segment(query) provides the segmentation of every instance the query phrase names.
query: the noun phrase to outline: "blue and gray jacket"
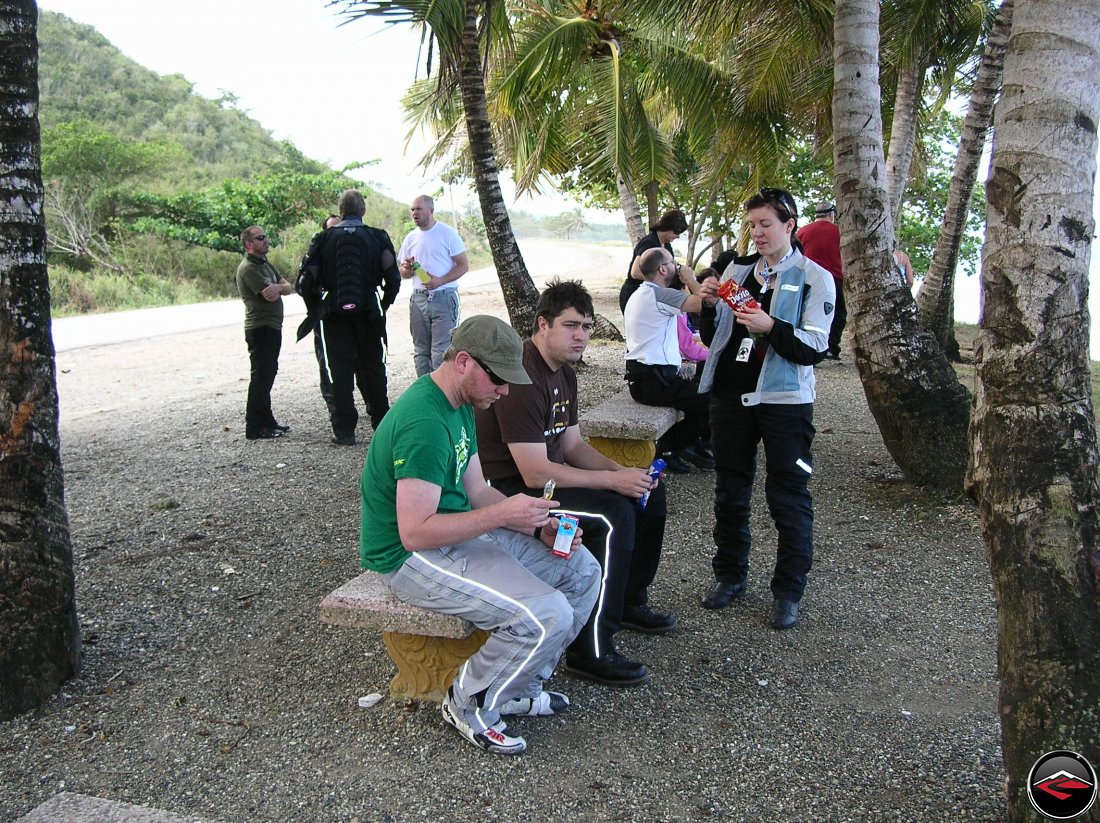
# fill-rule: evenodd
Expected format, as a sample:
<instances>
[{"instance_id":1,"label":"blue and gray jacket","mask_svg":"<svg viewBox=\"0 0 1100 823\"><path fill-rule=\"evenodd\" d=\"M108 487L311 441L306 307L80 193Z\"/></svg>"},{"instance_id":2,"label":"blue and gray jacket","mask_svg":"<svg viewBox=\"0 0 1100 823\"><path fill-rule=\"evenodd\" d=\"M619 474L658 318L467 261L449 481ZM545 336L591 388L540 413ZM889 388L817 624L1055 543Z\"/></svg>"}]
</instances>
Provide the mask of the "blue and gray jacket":
<instances>
[{"instance_id":1,"label":"blue and gray jacket","mask_svg":"<svg viewBox=\"0 0 1100 823\"><path fill-rule=\"evenodd\" d=\"M763 403L784 404L812 403L815 398L815 379L813 365L821 360L828 347L828 337L835 306L835 284L830 273L796 250L776 267L777 277L769 310L776 323L766 337L769 344L755 392L742 394L742 405L751 406ZM699 387L701 393L711 390L718 359L733 337L735 321L732 311L721 300L716 307L716 327ZM723 282L731 279L741 285L753 274L759 256L749 263L729 266L722 277Z\"/></svg>"}]
</instances>

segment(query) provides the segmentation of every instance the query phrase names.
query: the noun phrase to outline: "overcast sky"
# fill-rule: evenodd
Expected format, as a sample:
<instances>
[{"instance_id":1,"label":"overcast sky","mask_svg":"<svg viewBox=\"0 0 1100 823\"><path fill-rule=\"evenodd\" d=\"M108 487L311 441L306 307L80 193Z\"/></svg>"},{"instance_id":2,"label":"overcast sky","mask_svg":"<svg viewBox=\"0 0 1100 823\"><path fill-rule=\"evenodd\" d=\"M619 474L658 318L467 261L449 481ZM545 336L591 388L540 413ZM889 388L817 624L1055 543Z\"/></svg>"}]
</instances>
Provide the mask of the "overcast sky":
<instances>
[{"instance_id":1,"label":"overcast sky","mask_svg":"<svg viewBox=\"0 0 1100 823\"><path fill-rule=\"evenodd\" d=\"M178 3L159 0L40 0L39 7L93 26L128 57L159 74L180 73L194 84L197 93L216 99L224 88L239 98L238 106L280 139L289 139L307 156L337 166L378 159L378 165L353 173L399 201L408 202L418 194L438 192L442 184L416 167L426 144L422 137L405 149L408 127L403 120L400 98L416 74L419 36L410 26L386 26L370 18L343 25L323 0L281 0L267 3L238 0L187 0ZM574 205L556 196L533 201L524 197L517 208L555 214ZM458 203L476 204L476 199L465 185L452 192ZM441 206L451 208L450 191L442 197ZM616 218L607 214L600 220L610 222Z\"/></svg>"}]
</instances>

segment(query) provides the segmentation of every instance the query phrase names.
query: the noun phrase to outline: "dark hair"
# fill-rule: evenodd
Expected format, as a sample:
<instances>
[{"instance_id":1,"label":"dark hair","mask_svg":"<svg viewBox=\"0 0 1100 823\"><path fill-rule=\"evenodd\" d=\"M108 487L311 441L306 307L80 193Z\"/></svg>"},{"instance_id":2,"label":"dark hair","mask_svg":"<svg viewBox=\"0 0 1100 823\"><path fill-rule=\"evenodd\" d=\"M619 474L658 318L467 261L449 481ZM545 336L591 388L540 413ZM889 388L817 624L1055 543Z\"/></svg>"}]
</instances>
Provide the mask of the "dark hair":
<instances>
[{"instance_id":1,"label":"dark hair","mask_svg":"<svg viewBox=\"0 0 1100 823\"><path fill-rule=\"evenodd\" d=\"M687 229L687 223L683 212L677 209L673 209L665 212L658 221L650 226L650 232L661 231L671 231L679 233L684 233Z\"/></svg>"},{"instance_id":2,"label":"dark hair","mask_svg":"<svg viewBox=\"0 0 1100 823\"><path fill-rule=\"evenodd\" d=\"M322 231L328 228L327 224L330 220L335 219L339 222L341 220L340 216L336 214L330 212L327 216L320 221L320 228Z\"/></svg>"},{"instance_id":3,"label":"dark hair","mask_svg":"<svg viewBox=\"0 0 1100 823\"><path fill-rule=\"evenodd\" d=\"M341 194L338 201L338 210L342 219L351 216L362 217L365 213L365 200L360 192L354 189L348 189Z\"/></svg>"},{"instance_id":4,"label":"dark hair","mask_svg":"<svg viewBox=\"0 0 1100 823\"><path fill-rule=\"evenodd\" d=\"M568 308L573 308L584 317L595 317L591 295L580 281L555 278L547 283L536 304L533 333L537 332L539 319L545 317L550 324Z\"/></svg>"},{"instance_id":5,"label":"dark hair","mask_svg":"<svg viewBox=\"0 0 1100 823\"><path fill-rule=\"evenodd\" d=\"M760 189L758 193L747 200L744 205L746 211L765 206L769 206L775 211L778 218L784 223L790 220L795 221L791 233L791 242L793 246L801 251L803 247L796 237L798 226L798 212L796 203L790 192L784 189L766 187Z\"/></svg>"}]
</instances>

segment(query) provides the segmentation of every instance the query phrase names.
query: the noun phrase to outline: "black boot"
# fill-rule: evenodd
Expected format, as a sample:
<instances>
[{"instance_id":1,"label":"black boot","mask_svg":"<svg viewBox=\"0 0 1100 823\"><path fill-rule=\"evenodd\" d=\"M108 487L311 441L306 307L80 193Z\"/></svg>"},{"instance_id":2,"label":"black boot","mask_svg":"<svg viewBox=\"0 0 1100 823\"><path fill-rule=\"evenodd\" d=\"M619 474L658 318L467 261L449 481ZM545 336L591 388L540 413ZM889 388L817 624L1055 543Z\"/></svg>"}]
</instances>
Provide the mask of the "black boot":
<instances>
[{"instance_id":1,"label":"black boot","mask_svg":"<svg viewBox=\"0 0 1100 823\"><path fill-rule=\"evenodd\" d=\"M608 637L601 645L603 652L602 656L596 657L571 648L567 650L563 667L565 671L575 676L612 686L627 687L640 685L648 681L650 676L645 665L621 656L615 649L613 642Z\"/></svg>"},{"instance_id":2,"label":"black boot","mask_svg":"<svg viewBox=\"0 0 1100 823\"><path fill-rule=\"evenodd\" d=\"M607 685L619 687L630 687L640 685L648 681L650 676L645 665L625 658L614 651L609 651L599 658L583 658L567 656L564 666L565 671L575 676Z\"/></svg>"}]
</instances>

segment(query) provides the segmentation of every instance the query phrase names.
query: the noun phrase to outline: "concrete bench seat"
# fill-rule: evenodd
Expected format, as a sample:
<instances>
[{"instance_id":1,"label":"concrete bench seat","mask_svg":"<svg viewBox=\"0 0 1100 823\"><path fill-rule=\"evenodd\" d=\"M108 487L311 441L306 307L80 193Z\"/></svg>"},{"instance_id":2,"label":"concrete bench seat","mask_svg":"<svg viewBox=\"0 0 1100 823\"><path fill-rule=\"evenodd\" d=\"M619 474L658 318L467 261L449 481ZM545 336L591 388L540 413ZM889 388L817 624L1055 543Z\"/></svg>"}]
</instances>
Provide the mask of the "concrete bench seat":
<instances>
[{"instance_id":1,"label":"concrete bench seat","mask_svg":"<svg viewBox=\"0 0 1100 823\"><path fill-rule=\"evenodd\" d=\"M625 466L649 468L656 453L656 441L681 418L681 413L673 408L648 406L636 402L630 395L626 389L591 409L583 410L580 417L580 430L591 445L606 456Z\"/></svg>"},{"instance_id":2,"label":"concrete bench seat","mask_svg":"<svg viewBox=\"0 0 1100 823\"><path fill-rule=\"evenodd\" d=\"M458 669L487 639L489 634L465 620L403 603L394 596L380 575L367 571L346 583L325 597L319 607L321 622L353 628L381 630L387 653L398 669L390 685L391 696L396 700L410 699L441 702Z\"/></svg>"}]
</instances>

